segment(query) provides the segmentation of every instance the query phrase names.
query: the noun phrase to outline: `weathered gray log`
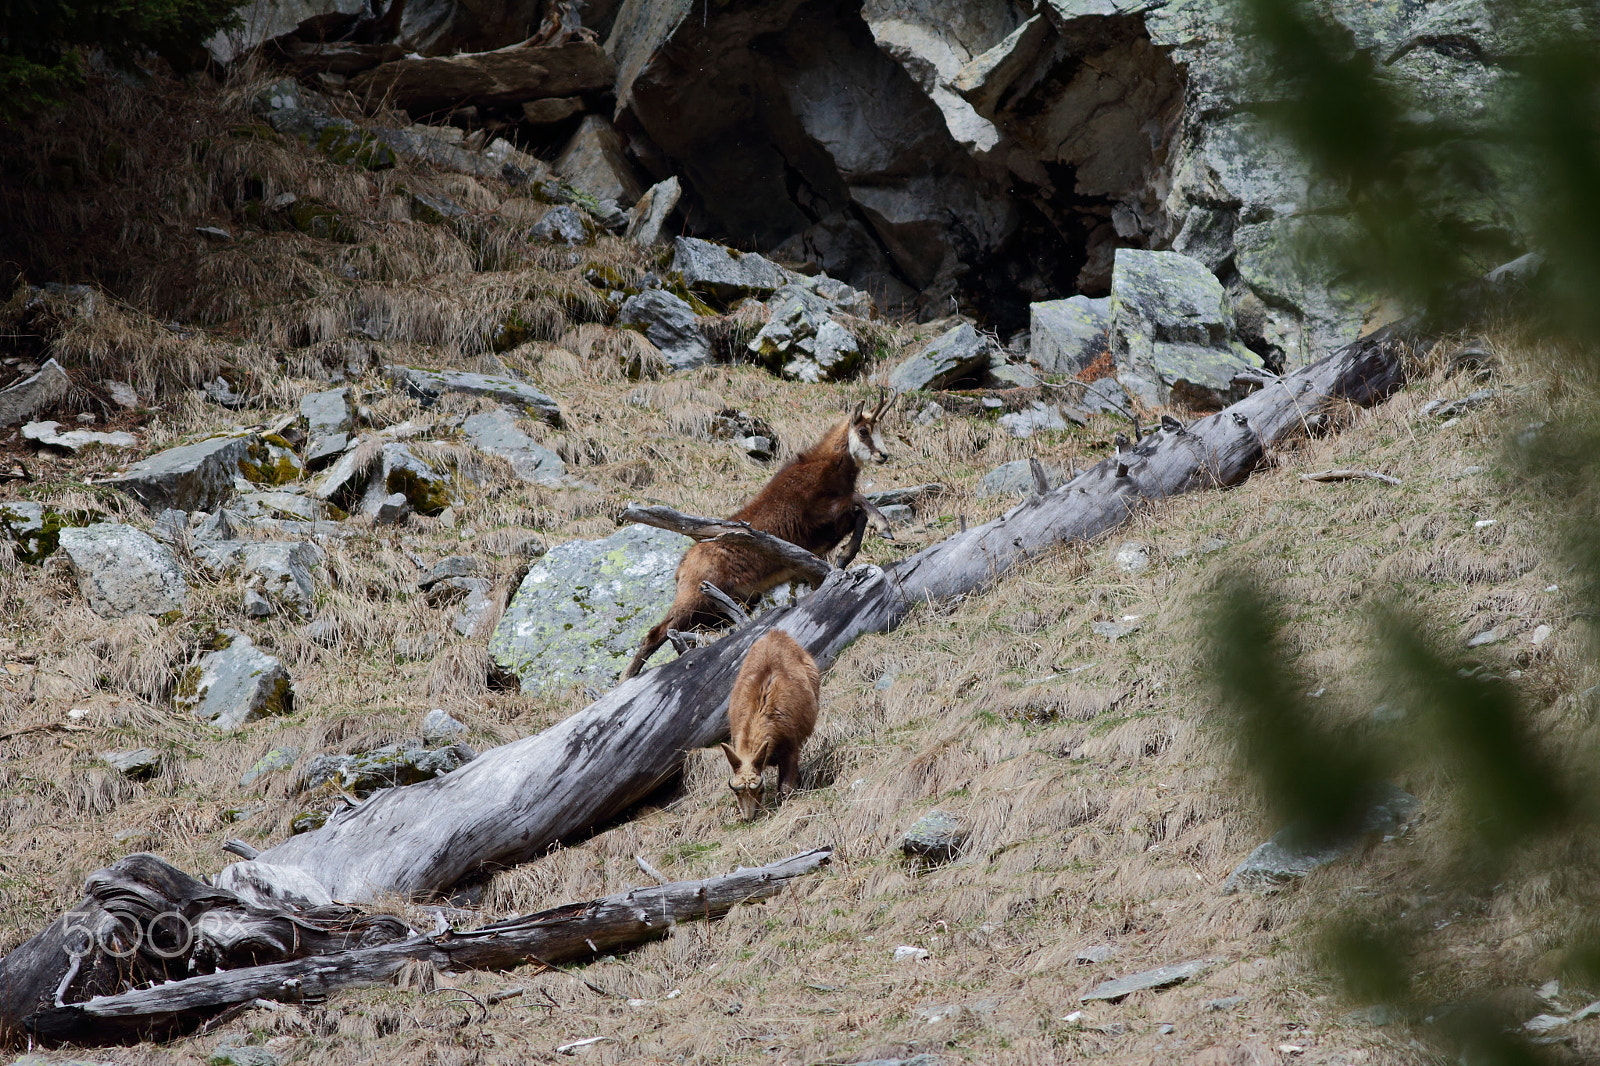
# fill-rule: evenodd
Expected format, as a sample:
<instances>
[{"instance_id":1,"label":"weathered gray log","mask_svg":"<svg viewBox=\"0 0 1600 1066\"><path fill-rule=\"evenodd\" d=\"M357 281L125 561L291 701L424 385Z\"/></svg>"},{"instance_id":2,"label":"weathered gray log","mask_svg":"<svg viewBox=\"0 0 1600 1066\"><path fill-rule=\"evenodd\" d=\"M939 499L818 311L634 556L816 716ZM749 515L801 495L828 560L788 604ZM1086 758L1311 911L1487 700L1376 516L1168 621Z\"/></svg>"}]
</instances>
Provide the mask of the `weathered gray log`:
<instances>
[{"instance_id":1,"label":"weathered gray log","mask_svg":"<svg viewBox=\"0 0 1600 1066\"><path fill-rule=\"evenodd\" d=\"M828 562L813 553L764 531L754 529L745 522L728 519L715 519L683 513L662 505L643 505L631 503L616 518L617 524L640 523L670 530L696 539L735 544L757 551L781 562L788 568L803 577L814 587L820 585L834 569Z\"/></svg>"},{"instance_id":2,"label":"weathered gray log","mask_svg":"<svg viewBox=\"0 0 1600 1066\"><path fill-rule=\"evenodd\" d=\"M816 591L794 605L771 611L725 638L630 680L545 732L490 750L460 770L425 783L380 791L356 807L333 814L321 829L297 835L265 851L258 861L296 868L320 880L336 899L359 901L390 892L420 896L441 891L481 865L523 862L623 811L679 770L686 751L712 744L727 735L726 703L735 675L749 646L771 627L787 630L826 669L843 648L865 633L892 629L919 603L941 603L982 590L1012 569L1065 542L1086 540L1122 524L1144 501L1244 480L1273 444L1331 423L1329 408L1349 403L1367 406L1387 396L1402 381L1401 331L1386 327L1252 394L1226 410L1177 428L1162 428L1048 493L1029 497L992 522L975 526L883 569L871 566L833 572Z\"/></svg>"},{"instance_id":3,"label":"weathered gray log","mask_svg":"<svg viewBox=\"0 0 1600 1066\"><path fill-rule=\"evenodd\" d=\"M77 1002L62 1002L62 997L24 1003L32 1008L18 1016L6 1015L9 1030L47 1042L107 1043L183 1032L231 1006L256 1000L301 1001L338 990L387 984L408 961L423 961L440 970L502 969L528 962L555 964L583 959L664 936L679 922L720 917L738 903L773 896L793 879L816 870L831 859L831 849L817 849L766 865L705 879L628 890L585 903L574 903L468 930L413 935L397 917L362 917L367 927L381 922L388 940L340 951L319 940L322 951L310 951L294 940L257 945L264 956L282 960L185 977L186 954L163 960L159 972L107 974L115 983ZM240 919L239 899L222 890L194 891L195 881L152 856L135 856L91 877L91 900L96 878L139 901L134 910L121 912L126 930L151 928L151 923L198 902L215 910L200 910L186 921L207 922L220 913L228 924ZM297 924L298 912L271 916L247 915L248 920ZM313 920L306 925L313 933L321 927Z\"/></svg>"}]
</instances>

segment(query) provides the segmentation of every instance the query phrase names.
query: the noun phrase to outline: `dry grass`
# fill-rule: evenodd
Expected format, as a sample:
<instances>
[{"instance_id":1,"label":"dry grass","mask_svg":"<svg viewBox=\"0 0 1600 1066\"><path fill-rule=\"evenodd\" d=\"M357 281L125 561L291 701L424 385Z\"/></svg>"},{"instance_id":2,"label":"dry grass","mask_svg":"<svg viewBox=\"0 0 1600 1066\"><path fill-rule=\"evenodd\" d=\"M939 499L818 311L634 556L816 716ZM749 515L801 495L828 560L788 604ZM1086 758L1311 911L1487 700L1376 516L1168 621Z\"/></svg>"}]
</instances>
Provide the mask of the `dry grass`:
<instances>
[{"instance_id":1,"label":"dry grass","mask_svg":"<svg viewBox=\"0 0 1600 1066\"><path fill-rule=\"evenodd\" d=\"M1375 600L1400 598L1463 637L1494 624L1516 631L1482 656L1520 674L1538 730L1584 740L1592 717L1569 698L1591 682L1588 652L1532 502L1500 471L1497 411L1478 412L1446 430L1418 417L1423 401L1473 387L1424 367L1425 380L1331 438L1295 446L1242 488L1167 502L1106 542L1065 549L952 608L917 613L898 631L857 641L824 680L823 719L805 755L802 792L754 823L737 822L718 751L693 752L681 781L592 838L488 879L476 908L484 920L640 885L636 853L675 877L699 877L825 844L839 849L834 866L770 901L582 970L603 995L564 974L435 975L310 1006L252 1012L212 1036L117 1051L124 1063L201 1062L224 1035L264 1040L294 1063L551 1061L556 1044L604 1034L583 1056L593 1063L845 1062L928 1049L953 1062L1278 1062L1287 1043L1304 1063L1423 1062L1408 1033L1351 1022L1314 968L1305 922L1342 902L1376 898L1440 855L1447 817L1276 897L1219 895L1228 870L1273 829L1232 771L1196 650L1204 595L1221 568L1247 562L1273 576L1295 601L1289 646L1328 693L1329 716L1359 718L1384 697L1370 683L1365 628ZM309 642L292 621L243 621L238 587L196 576L189 614L175 625L91 615L62 566L0 565L0 715L7 729L62 721L77 707L87 731L29 733L0 742L0 949L20 943L75 900L86 873L140 847L198 873L219 869L226 837L279 841L300 809L289 770L241 788L237 779L270 747L353 752L416 735L421 714L438 705L465 721L478 747L533 734L584 704L579 692L535 698L491 688L483 641L460 638L414 588L425 567L448 554L477 554L506 591L528 564L509 550L534 534L548 543L606 534L627 499L655 499L694 513L726 513L772 472L702 433L711 412L733 406L772 423L787 455L811 442L868 387L787 385L752 367L716 365L662 379L647 341L602 327L586 256L625 264L627 249L532 250L523 265L481 273L455 233L401 221L393 176L352 173L266 142L213 150L228 167L272 165L272 185L359 209L379 251L360 253L278 233L206 253L167 295L122 289L124 303L84 323L63 312L49 336L77 373L127 375L167 403L137 423L150 448L241 420L187 391L219 366L246 375L265 420L331 374L393 361L516 371L561 399L566 428L526 424L590 489L529 487L442 433L428 447L454 464L466 497L450 521L425 518L330 543L318 574L317 615L335 624L331 647ZM1113 423L1016 442L979 418L916 425L899 412L889 432L893 464L871 471L868 489L938 481L950 486L893 545L871 538L863 560L883 563L1004 510L1009 501L976 496L977 478L999 463L1032 455L1063 466L1106 454ZM287 663L297 684L295 713L222 736L170 711L171 674L221 624L239 627ZM1436 949L1454 970L1525 988L1564 929L1552 908L1563 885L1533 879L1476 910L1449 899L1416 899L1442 915ZM931 870L906 864L896 848L905 826L935 804L965 817L973 834L960 860ZM1103 978L1200 956L1217 965L1190 985L1077 1010L1077 995ZM144 519L128 504L84 486L116 459L41 460L30 494ZM369 374L358 381L377 424L427 423L474 408L452 400L425 411ZM485 214L518 217L501 191L462 179L405 173ZM131 783L101 766L95 752L141 745L167 753L159 776ZM203 213L225 197L226 181L172 176L175 209ZM1390 471L1406 484L1303 484L1298 472L1337 465ZM529 988L468 1026L449 989ZM178 306L232 330L227 344L160 325ZM1154 565L1129 576L1111 558L1124 535L1152 545ZM917 330L880 324L870 339L881 362L914 344ZM514 313L531 333L495 356L484 339ZM1142 628L1114 644L1092 633L1090 622L1133 615ZM1535 410L1586 394L1571 381L1526 399ZM124 165L184 169L181 144ZM1557 633L1535 651L1521 631L1544 621ZM928 948L926 963L894 964L898 944ZM1105 963L1075 961L1090 944L1117 949ZM1440 781L1401 781L1429 803ZM1600 1054L1600 1041L1582 1029L1575 1052ZM1533 380L1508 346L1511 380ZM373 271L366 280L341 277L338 263ZM1238 994L1243 1003L1213 1012L1205 1003ZM110 100L104 127L133 104ZM126 247L161 242L137 230Z\"/></svg>"}]
</instances>

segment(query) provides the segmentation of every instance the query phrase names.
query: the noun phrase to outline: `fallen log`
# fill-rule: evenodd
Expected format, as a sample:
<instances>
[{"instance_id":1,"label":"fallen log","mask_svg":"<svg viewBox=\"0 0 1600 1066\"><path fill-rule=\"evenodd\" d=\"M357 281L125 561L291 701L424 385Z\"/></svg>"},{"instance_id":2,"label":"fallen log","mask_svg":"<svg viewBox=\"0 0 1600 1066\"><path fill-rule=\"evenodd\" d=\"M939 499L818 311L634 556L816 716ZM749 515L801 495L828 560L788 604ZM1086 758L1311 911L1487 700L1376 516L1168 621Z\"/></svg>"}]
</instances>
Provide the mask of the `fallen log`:
<instances>
[{"instance_id":1,"label":"fallen log","mask_svg":"<svg viewBox=\"0 0 1600 1066\"><path fill-rule=\"evenodd\" d=\"M1049 492L1029 497L993 521L973 527L885 568L866 566L831 573L815 592L793 605L771 611L719 641L631 679L545 732L485 752L460 770L424 783L379 791L358 805L332 814L323 828L291 837L251 861L228 867L218 879L274 877L274 869L290 868L321 882L334 899L362 902L390 892L421 897L444 890L472 871L524 862L622 812L678 771L687 752L727 737L727 696L747 648L770 628L784 628L827 669L842 649L865 633L895 628L917 604L946 602L982 590L1012 569L1066 542L1087 540L1120 525L1145 501L1240 482L1280 441L1331 426L1331 406L1375 404L1400 384L1403 374L1400 350L1410 334L1388 326L1297 372L1275 379L1229 408L1185 426L1175 420Z\"/></svg>"},{"instance_id":2,"label":"fallen log","mask_svg":"<svg viewBox=\"0 0 1600 1066\"><path fill-rule=\"evenodd\" d=\"M804 578L815 588L835 569L826 560L803 548L764 531L755 529L745 522L728 519L716 519L683 513L662 505L643 505L631 503L615 517L617 524L639 523L658 527L700 540L737 544L768 556Z\"/></svg>"},{"instance_id":3,"label":"fallen log","mask_svg":"<svg viewBox=\"0 0 1600 1066\"><path fill-rule=\"evenodd\" d=\"M116 914L110 928L87 936L74 946L78 960L50 994L67 954L48 931L0 961L1 1031L46 1042L110 1043L163 1037L187 1031L231 1007L259 1000L304 1001L336 991L390 983L408 962L421 961L441 970L502 969L531 962L549 966L593 957L665 935L679 922L720 917L738 903L771 897L791 881L829 862L831 849L817 849L766 865L709 878L634 889L462 931L447 928L417 936L397 917L357 915L341 907L335 938L256 941L256 958L240 954L240 926L256 930L270 922L320 932L331 922L291 908L267 916L228 892L212 889L150 855L134 855L90 877L87 900L50 928L61 926L73 915ZM32 970L16 969L13 960L45 964ZM219 945L226 960L242 964L229 968L217 966ZM32 995L16 995L18 982L32 984ZM188 966L215 971L186 976ZM79 982L80 974L100 975L90 983ZM117 902L137 900L131 910Z\"/></svg>"}]
</instances>

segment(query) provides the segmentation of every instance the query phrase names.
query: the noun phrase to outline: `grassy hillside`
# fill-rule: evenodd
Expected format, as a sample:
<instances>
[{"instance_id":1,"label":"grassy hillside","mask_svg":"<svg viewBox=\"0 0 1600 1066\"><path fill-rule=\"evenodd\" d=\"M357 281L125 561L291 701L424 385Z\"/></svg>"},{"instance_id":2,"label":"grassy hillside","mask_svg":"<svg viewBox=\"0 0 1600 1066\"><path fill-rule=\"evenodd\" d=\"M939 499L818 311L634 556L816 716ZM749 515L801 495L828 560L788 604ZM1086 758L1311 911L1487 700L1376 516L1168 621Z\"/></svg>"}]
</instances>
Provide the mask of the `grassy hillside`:
<instances>
[{"instance_id":1,"label":"grassy hillside","mask_svg":"<svg viewBox=\"0 0 1600 1066\"><path fill-rule=\"evenodd\" d=\"M1462 396L1480 383L1439 369L1452 348L1417 355L1415 384L1375 412L1353 412L1339 434L1292 447L1241 487L1163 503L1105 541L1065 549L950 609L921 611L898 631L858 641L824 679L822 722L804 757L803 791L753 823L738 822L719 751L692 752L683 781L591 838L490 878L473 908L473 924L645 883L635 854L677 879L699 877L825 844L839 849L833 866L769 902L571 973L425 975L402 987L247 1014L205 1036L107 1053L121 1063L201 1062L225 1039L250 1038L294 1063L555 1061L558 1044L605 1035L577 1055L593 1063L840 1063L932 1051L943 1062L1401 1063L1426 1059L1406 1030L1353 1015L1316 969L1311 918L1418 878L1442 858L1441 781L1401 780L1427 812L1413 831L1272 897L1219 893L1230 869L1276 827L1235 771L1199 648L1208 592L1223 569L1247 565L1275 581L1292 603L1290 646L1334 718L1366 722L1381 702L1365 649L1375 603L1413 604L1455 641L1497 627L1506 637L1474 653L1518 680L1540 730L1576 747L1590 727L1588 650L1561 569L1545 556L1545 512L1502 467L1499 437L1509 417L1532 422L1573 393L1545 383L1530 352L1510 338L1496 346L1498 379L1523 393L1444 428L1420 409L1434 395ZM6 308L24 356L56 355L75 375L78 408L140 436L142 451L287 413L349 358L521 374L562 401L567 428L524 424L593 488L532 488L441 429L426 446L476 483L451 521L420 517L330 543L318 579L318 615L339 624L336 646L312 644L291 620L245 621L238 588L191 573L191 607L182 621L103 620L89 610L60 560L29 566L0 554L0 950L17 945L77 899L86 873L140 848L200 874L222 867L224 839L280 841L305 805L284 771L242 790L238 777L272 746L352 753L417 735L421 714L440 706L468 724L478 748L533 734L588 702L580 691L540 699L490 687L487 653L413 589L425 566L454 553L489 559L504 593L529 565L516 544L605 536L622 504L640 498L706 514L727 513L774 469L693 434L719 408L740 407L776 426L785 455L811 442L868 387L788 384L753 366L721 365L661 378L640 335L610 328L592 266L633 277L655 264L612 236L577 250L528 243L524 233L548 206L503 184L410 166L366 172L264 131L243 106L258 85L216 95L163 86L148 93L105 87L69 123L10 149L3 200L9 223L34 227L8 251L33 281L99 281L94 309L63 295L30 312L22 288ZM1009 506L974 494L978 478L1003 461L1034 455L1061 466L1101 458L1119 426L1107 420L1018 442L976 416L919 425L899 405L887 433L894 462L870 471L868 489L939 481L949 486L893 544L870 538L862 561L887 562ZM1463 973L1500 987L1519 1020L1541 1009L1531 989L1552 975L1560 934L1548 884L1501 898L1421 892L1408 905L1438 914L1426 981L1447 997ZM171 709L174 674L220 625L243 627L295 677L296 711L222 736ZM0 493L149 522L139 506L93 482L127 459L103 450L70 459L36 455L15 438L0 447L0 470L25 462L34 480L0 483ZM345 244L248 224L248 205L286 192L331 205L358 232ZM959 860L930 870L907 864L897 846L904 829L934 805L961 816L973 832ZM1215 965L1187 985L1080 1008L1078 996L1104 978L1201 957ZM374 425L434 424L479 402L447 399L426 411L369 375L359 379ZM938 328L873 322L871 378ZM96 752L142 745L165 751L160 775L132 783L102 765ZM407 198L423 190L469 207L470 224L417 221ZM1335 466L1387 471L1405 483L1303 483L1299 473ZM211 404L196 387L221 373L252 399L239 413ZM104 379L130 381L147 402L136 412L105 406ZM1130 575L1112 560L1122 539L1148 544L1152 566ZM1600 1028L1588 1021L1564 1054L1600 1055ZM440 637L432 656L404 658L398 638ZM229 227L240 239L212 245L192 232L200 224ZM1138 622L1116 642L1095 634L1093 621ZM926 948L925 962L895 963L897 945ZM526 989L481 1011L473 996ZM357 329L381 318L383 341Z\"/></svg>"}]
</instances>

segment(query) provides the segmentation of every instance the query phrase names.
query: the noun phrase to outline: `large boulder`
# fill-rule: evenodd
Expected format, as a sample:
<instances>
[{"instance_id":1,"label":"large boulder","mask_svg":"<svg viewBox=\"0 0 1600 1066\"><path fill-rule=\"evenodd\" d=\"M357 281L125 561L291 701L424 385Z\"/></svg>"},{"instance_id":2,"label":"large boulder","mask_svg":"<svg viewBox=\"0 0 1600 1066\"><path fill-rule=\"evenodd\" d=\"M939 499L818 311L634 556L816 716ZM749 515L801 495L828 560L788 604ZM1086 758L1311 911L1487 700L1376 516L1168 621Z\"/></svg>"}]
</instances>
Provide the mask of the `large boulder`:
<instances>
[{"instance_id":1,"label":"large boulder","mask_svg":"<svg viewBox=\"0 0 1600 1066\"><path fill-rule=\"evenodd\" d=\"M664 289L655 288L646 290L628 298L620 308L617 321L619 325L640 330L661 353L672 370L687 370L712 362L713 349L699 316L688 302Z\"/></svg>"},{"instance_id":2,"label":"large boulder","mask_svg":"<svg viewBox=\"0 0 1600 1066\"><path fill-rule=\"evenodd\" d=\"M1159 401L1219 407L1242 394L1243 388L1233 385L1234 376L1264 366L1260 357L1232 339L1232 317L1222 284L1201 262L1173 252L1157 252L1123 248L1117 251L1112 284L1110 351L1119 367L1159 385Z\"/></svg>"},{"instance_id":3,"label":"large boulder","mask_svg":"<svg viewBox=\"0 0 1600 1066\"><path fill-rule=\"evenodd\" d=\"M999 349L998 343L991 338L978 332L970 323L961 323L942 334L919 352L904 360L890 371L888 381L890 388L897 392L925 389L943 389L965 377L980 374L990 366Z\"/></svg>"},{"instance_id":4,"label":"large boulder","mask_svg":"<svg viewBox=\"0 0 1600 1066\"><path fill-rule=\"evenodd\" d=\"M189 589L171 549L140 530L118 523L99 523L85 527L61 529L58 542L70 561L80 590L94 611L107 619L139 613L160 617L184 611Z\"/></svg>"},{"instance_id":5,"label":"large boulder","mask_svg":"<svg viewBox=\"0 0 1600 1066\"><path fill-rule=\"evenodd\" d=\"M1094 299L1080 295L1064 299L1032 303L1030 307L1029 357L1047 374L1071 377L1082 371L1098 356L1107 351L1111 312L1109 297Z\"/></svg>"},{"instance_id":6,"label":"large boulder","mask_svg":"<svg viewBox=\"0 0 1600 1066\"><path fill-rule=\"evenodd\" d=\"M224 731L231 731L259 718L290 713L293 708L293 689L288 673L279 660L255 647L247 636L230 630L216 637L212 649L203 654L181 674L174 701L178 709L192 713Z\"/></svg>"},{"instance_id":7,"label":"large boulder","mask_svg":"<svg viewBox=\"0 0 1600 1066\"><path fill-rule=\"evenodd\" d=\"M529 570L489 640L489 652L497 664L519 676L524 693L558 692L568 685L585 684L601 689L613 685L652 625L664 615L674 596L676 568L691 539L644 525L630 525L600 541L572 541L552 549Z\"/></svg>"},{"instance_id":8,"label":"large boulder","mask_svg":"<svg viewBox=\"0 0 1600 1066\"><path fill-rule=\"evenodd\" d=\"M788 379L812 382L844 380L854 374L860 366L862 354L855 336L832 318L833 303L799 284L781 288L768 304L772 309L769 319L748 346L755 358Z\"/></svg>"},{"instance_id":9,"label":"large boulder","mask_svg":"<svg viewBox=\"0 0 1600 1066\"><path fill-rule=\"evenodd\" d=\"M690 288L720 302L729 303L746 296L765 298L796 278L793 273L758 254L741 252L721 244L690 237L679 237L674 240L674 255L670 268Z\"/></svg>"},{"instance_id":10,"label":"large boulder","mask_svg":"<svg viewBox=\"0 0 1600 1066\"><path fill-rule=\"evenodd\" d=\"M243 466L261 446L254 433L231 433L168 449L140 461L106 483L127 493L156 514L169 508L185 511L209 511L232 494L235 480L245 473Z\"/></svg>"},{"instance_id":11,"label":"large boulder","mask_svg":"<svg viewBox=\"0 0 1600 1066\"><path fill-rule=\"evenodd\" d=\"M635 203L643 194L644 188L627 159L622 139L611 123L601 116L589 115L584 118L554 163L553 170L575 188L599 200L610 200L627 205Z\"/></svg>"}]
</instances>

